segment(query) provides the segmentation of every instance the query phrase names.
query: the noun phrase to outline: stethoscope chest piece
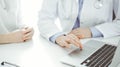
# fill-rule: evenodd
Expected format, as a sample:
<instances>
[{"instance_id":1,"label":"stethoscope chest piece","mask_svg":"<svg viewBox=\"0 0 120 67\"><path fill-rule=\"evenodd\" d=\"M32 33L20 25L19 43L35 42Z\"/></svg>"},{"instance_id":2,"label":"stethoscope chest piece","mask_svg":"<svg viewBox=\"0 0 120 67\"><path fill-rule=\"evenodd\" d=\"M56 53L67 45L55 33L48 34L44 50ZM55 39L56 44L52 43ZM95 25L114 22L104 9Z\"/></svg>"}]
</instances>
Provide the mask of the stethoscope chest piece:
<instances>
[{"instance_id":1,"label":"stethoscope chest piece","mask_svg":"<svg viewBox=\"0 0 120 67\"><path fill-rule=\"evenodd\" d=\"M97 9L99 9L103 7L103 0L95 0L95 1L93 6Z\"/></svg>"}]
</instances>

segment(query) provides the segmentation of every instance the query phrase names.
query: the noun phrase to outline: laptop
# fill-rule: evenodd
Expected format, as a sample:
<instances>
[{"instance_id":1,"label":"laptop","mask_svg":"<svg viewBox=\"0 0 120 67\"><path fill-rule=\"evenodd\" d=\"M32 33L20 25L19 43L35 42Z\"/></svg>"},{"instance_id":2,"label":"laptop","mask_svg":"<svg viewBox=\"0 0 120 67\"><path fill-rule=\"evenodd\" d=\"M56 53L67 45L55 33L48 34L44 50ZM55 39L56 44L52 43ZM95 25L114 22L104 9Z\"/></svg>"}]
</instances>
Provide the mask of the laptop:
<instances>
[{"instance_id":1,"label":"laptop","mask_svg":"<svg viewBox=\"0 0 120 67\"><path fill-rule=\"evenodd\" d=\"M120 49L120 45L119 47L120 41L119 43L116 47L116 45L109 44L99 41L93 40L91 40L89 41L83 45L84 48L81 52L80 49L77 49L64 57L63 56L60 60L61 63L71 66L69 67L120 67L120 51L119 53Z\"/></svg>"}]
</instances>

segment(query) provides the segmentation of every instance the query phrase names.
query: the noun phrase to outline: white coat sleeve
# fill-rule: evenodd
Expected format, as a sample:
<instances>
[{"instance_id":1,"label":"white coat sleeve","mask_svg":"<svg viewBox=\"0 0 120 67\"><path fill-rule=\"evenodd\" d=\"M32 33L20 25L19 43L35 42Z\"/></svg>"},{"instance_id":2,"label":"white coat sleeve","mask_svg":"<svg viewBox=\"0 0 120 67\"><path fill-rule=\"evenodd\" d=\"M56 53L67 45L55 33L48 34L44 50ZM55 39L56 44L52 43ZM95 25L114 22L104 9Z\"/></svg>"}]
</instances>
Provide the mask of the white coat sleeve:
<instances>
[{"instance_id":1,"label":"white coat sleeve","mask_svg":"<svg viewBox=\"0 0 120 67\"><path fill-rule=\"evenodd\" d=\"M58 0L44 0L41 11L40 10L39 19L38 25L40 33L43 37L44 37L49 40L50 37L55 34L59 32L60 32L60 31L56 25L55 23L55 19L56 19L58 15L57 12L58 14L57 10L58 12L57 8L58 4Z\"/></svg>"},{"instance_id":2,"label":"white coat sleeve","mask_svg":"<svg viewBox=\"0 0 120 67\"><path fill-rule=\"evenodd\" d=\"M107 22L103 24L96 26L97 29L102 33L104 38L106 38L114 36L120 35L120 21L115 21L117 22L113 22L107 23Z\"/></svg>"},{"instance_id":3,"label":"white coat sleeve","mask_svg":"<svg viewBox=\"0 0 120 67\"><path fill-rule=\"evenodd\" d=\"M112 22L107 23L107 22L103 24L99 25L96 26L97 29L103 34L104 38L115 36L116 36L120 35L120 6L117 5L120 5L120 1L119 0L115 0L114 5L114 10L116 15L116 19Z\"/></svg>"}]
</instances>

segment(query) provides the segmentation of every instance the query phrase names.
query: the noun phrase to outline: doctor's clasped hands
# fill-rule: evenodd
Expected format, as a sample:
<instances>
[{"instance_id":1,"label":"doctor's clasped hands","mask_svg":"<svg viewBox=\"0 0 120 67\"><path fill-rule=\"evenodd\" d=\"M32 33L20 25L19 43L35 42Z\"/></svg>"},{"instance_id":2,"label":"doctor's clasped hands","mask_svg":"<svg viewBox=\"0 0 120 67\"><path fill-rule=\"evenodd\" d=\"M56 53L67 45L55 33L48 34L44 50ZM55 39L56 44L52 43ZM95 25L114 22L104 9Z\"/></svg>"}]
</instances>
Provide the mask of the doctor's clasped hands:
<instances>
[{"instance_id":1,"label":"doctor's clasped hands","mask_svg":"<svg viewBox=\"0 0 120 67\"><path fill-rule=\"evenodd\" d=\"M86 38L90 38L92 36L91 32L89 28L78 28L71 31L71 32L66 35L63 35L56 38L56 43L61 46L64 47L69 48L70 46L70 44L74 44L76 46L81 48L79 49L83 49L82 45L80 41L80 39Z\"/></svg>"}]
</instances>

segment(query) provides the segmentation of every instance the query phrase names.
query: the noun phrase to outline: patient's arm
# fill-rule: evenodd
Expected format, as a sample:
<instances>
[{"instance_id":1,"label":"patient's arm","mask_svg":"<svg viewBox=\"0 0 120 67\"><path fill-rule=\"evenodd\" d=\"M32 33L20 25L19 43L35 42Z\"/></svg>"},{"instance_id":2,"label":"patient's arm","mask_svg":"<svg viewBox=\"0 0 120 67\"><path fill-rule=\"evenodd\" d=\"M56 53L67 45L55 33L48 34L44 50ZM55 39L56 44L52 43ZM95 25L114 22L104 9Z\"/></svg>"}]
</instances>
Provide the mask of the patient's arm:
<instances>
[{"instance_id":1,"label":"patient's arm","mask_svg":"<svg viewBox=\"0 0 120 67\"><path fill-rule=\"evenodd\" d=\"M12 43L23 42L24 40L24 31L22 31L18 30L13 32L5 34L0 34L0 43L3 43L1 44L6 43Z\"/></svg>"},{"instance_id":2,"label":"patient's arm","mask_svg":"<svg viewBox=\"0 0 120 67\"><path fill-rule=\"evenodd\" d=\"M5 34L0 34L0 43L3 43L1 44L6 43L17 43L26 41L32 39L32 38L34 32L33 28L29 27L26 27L22 29L19 29L15 31Z\"/></svg>"}]
</instances>

